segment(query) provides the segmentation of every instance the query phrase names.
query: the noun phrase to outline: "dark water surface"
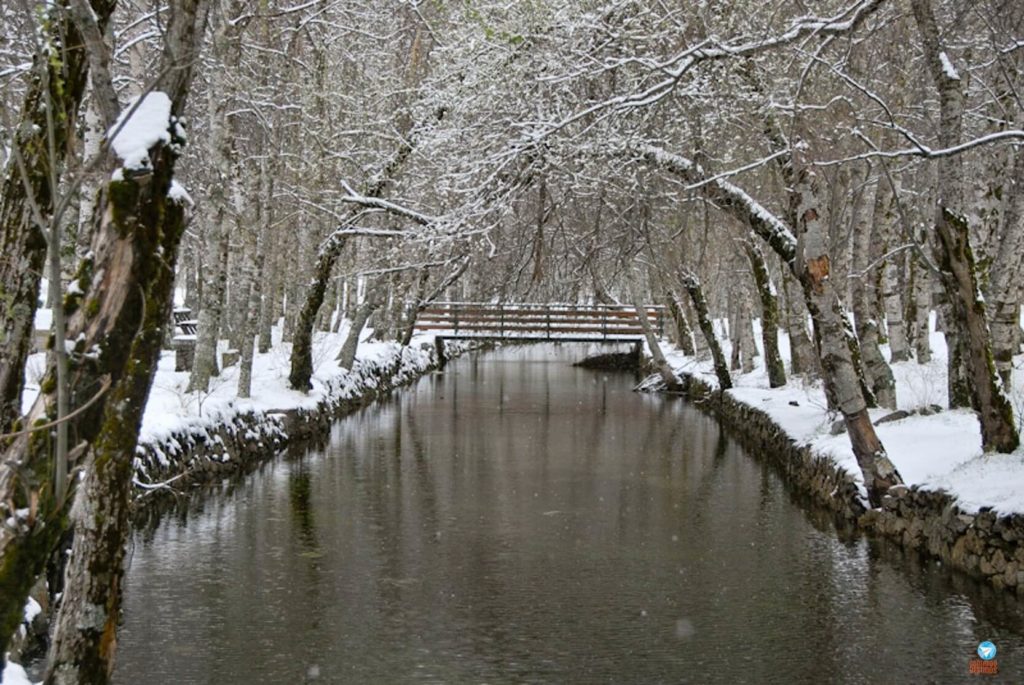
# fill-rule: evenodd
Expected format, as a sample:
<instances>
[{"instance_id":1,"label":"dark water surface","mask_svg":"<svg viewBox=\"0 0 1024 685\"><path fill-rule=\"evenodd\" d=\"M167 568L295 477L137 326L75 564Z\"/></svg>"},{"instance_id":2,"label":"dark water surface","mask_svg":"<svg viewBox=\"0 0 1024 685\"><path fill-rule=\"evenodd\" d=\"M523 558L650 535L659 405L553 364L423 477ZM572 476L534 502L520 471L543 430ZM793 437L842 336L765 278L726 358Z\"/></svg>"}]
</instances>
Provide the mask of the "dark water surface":
<instances>
[{"instance_id":1,"label":"dark water surface","mask_svg":"<svg viewBox=\"0 0 1024 685\"><path fill-rule=\"evenodd\" d=\"M833 530L793 503L778 477L719 431L715 423L684 402L632 393L633 378L570 368L582 347L510 349L460 361L386 401L336 424L328 450L268 464L254 475L135 535L115 682L120 684L379 683L899 683L1024 682L1024 621L1018 602L869 541L841 542ZM968 677L968 661L984 638L996 642L1001 677Z\"/></svg>"}]
</instances>

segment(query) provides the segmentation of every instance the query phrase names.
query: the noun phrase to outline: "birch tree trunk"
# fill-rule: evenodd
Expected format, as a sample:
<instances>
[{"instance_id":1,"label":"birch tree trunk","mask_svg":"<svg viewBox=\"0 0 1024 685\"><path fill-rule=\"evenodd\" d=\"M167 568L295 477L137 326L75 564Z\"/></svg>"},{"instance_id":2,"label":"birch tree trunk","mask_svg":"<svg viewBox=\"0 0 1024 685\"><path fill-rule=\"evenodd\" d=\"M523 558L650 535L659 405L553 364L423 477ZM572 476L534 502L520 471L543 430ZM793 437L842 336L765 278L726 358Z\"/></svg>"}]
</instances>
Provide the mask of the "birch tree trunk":
<instances>
[{"instance_id":1,"label":"birch tree trunk","mask_svg":"<svg viewBox=\"0 0 1024 685\"><path fill-rule=\"evenodd\" d=\"M793 375L802 375L808 378L816 377L817 367L814 348L807 330L807 316L806 305L801 297L793 293L790 281L793 277L785 272L782 279L784 296L787 304L786 311L786 327L790 345L791 366L790 371Z\"/></svg>"},{"instance_id":2,"label":"birch tree trunk","mask_svg":"<svg viewBox=\"0 0 1024 685\"><path fill-rule=\"evenodd\" d=\"M849 323L831 279L826 230L819 212L815 173L805 166L797 174L798 219L797 248L794 269L802 285L813 320L824 379L829 393L842 413L855 455L864 477L872 507L880 507L882 494L891 487L902 483L902 479L887 455L872 425L868 411L868 403L863 392L862 377L857 366Z\"/></svg>"},{"instance_id":3,"label":"birch tree trunk","mask_svg":"<svg viewBox=\"0 0 1024 685\"><path fill-rule=\"evenodd\" d=\"M241 41L245 23L241 17L244 5L240 0L224 0L220 19L213 38L212 51L217 67L211 77L211 85L208 97L210 121L210 155L216 178L208 190L212 217L206 227L207 260L204 265L203 299L199 315L193 367L188 387L189 391L208 392L210 378L219 375L217 348L222 326L225 322L224 312L231 233L231 227L237 221L238 173L235 163L234 137L230 112L234 104L235 83L234 76L241 58Z\"/></svg>"},{"instance_id":4,"label":"birch tree trunk","mask_svg":"<svg viewBox=\"0 0 1024 685\"><path fill-rule=\"evenodd\" d=\"M891 371L879 348L878 326L876 317L877 295L877 267L873 262L872 247L880 244L881 236L876 235L873 220L878 179L869 179L860 199L853 208L853 258L852 301L856 332L866 381L874 396L878 406L894 409L896 405L895 382Z\"/></svg>"},{"instance_id":5,"label":"birch tree trunk","mask_svg":"<svg viewBox=\"0 0 1024 685\"><path fill-rule=\"evenodd\" d=\"M898 218L894 209L895 195L889 183L879 180L872 223L880 244L888 251L901 250L897 253L889 255L879 267L881 271L882 298L886 324L886 333L890 348L890 359L892 363L910 360L910 351L907 333L906 317L906 308L904 304L904 292L910 292L905 286L909 279L905 278L907 261L906 252L897 245L900 233L897 229Z\"/></svg>"},{"instance_id":6,"label":"birch tree trunk","mask_svg":"<svg viewBox=\"0 0 1024 685\"><path fill-rule=\"evenodd\" d=\"M937 260L940 270L940 280L946 292L957 329L957 349L963 362L964 376L972 405L979 414L984 451L1011 452L1020 444L1011 406L1005 394L996 370L984 301L981 297L966 215L963 209L963 165L959 154L938 158L938 188L935 221L937 240ZM943 51L930 0L910 0L929 69L940 100L939 142L944 149L960 144L964 105L960 80L947 53ZM951 380L956 369L951 369Z\"/></svg>"},{"instance_id":7,"label":"birch tree trunk","mask_svg":"<svg viewBox=\"0 0 1024 685\"><path fill-rule=\"evenodd\" d=\"M1010 388L1013 365L1013 356L1019 351L1021 336L1020 318L1021 284L1024 279L1024 149L1017 148L1011 176L1004 185L1007 196L1006 206L1002 215L1001 237L999 249L995 251L991 271L990 288L987 296L990 327L992 332L993 354L997 370L1006 388Z\"/></svg>"},{"instance_id":8,"label":"birch tree trunk","mask_svg":"<svg viewBox=\"0 0 1024 685\"><path fill-rule=\"evenodd\" d=\"M259 187L259 199L256 204L257 212L256 222L257 228L247 231L249 242L247 258L249 297L246 307L246 315L242 325L239 350L240 354L237 397L248 398L251 394L252 371L257 332L260 320L265 256L265 246L271 223L271 211L272 193L269 189L271 185L266 159L262 159L260 167L258 183Z\"/></svg>"}]
</instances>

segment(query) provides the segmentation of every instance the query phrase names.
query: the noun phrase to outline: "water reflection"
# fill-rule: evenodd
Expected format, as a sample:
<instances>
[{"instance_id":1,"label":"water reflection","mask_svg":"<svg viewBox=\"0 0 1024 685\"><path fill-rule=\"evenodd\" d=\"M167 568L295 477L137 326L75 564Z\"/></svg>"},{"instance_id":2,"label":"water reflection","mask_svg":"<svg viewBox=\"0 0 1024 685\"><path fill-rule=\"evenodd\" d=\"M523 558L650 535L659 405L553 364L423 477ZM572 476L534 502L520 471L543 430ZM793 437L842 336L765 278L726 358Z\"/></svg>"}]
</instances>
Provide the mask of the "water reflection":
<instances>
[{"instance_id":1,"label":"water reflection","mask_svg":"<svg viewBox=\"0 0 1024 685\"><path fill-rule=\"evenodd\" d=\"M967 660L980 639L995 640L1007 683L1024 677L1024 630L1017 601L985 591L880 543L837 538L826 517L808 514L795 504L773 472L752 459L711 420L681 401L632 394L632 378L570 368L573 350L519 348L456 363L404 393L336 424L328 450L268 465L227 493L197 503L187 518L169 518L135 541L117 683L438 682L692 682L697 683L952 682L967 676Z\"/></svg>"}]
</instances>

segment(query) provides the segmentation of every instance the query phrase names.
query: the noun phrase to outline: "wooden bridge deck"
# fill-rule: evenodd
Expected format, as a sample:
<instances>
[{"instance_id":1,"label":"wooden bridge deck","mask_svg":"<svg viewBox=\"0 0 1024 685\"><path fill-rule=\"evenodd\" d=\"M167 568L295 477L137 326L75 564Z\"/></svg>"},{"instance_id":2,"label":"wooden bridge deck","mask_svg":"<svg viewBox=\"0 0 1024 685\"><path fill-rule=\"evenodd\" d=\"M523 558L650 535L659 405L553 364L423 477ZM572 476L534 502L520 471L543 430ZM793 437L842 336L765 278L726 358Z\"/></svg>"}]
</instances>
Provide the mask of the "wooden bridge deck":
<instances>
[{"instance_id":1,"label":"wooden bridge deck","mask_svg":"<svg viewBox=\"0 0 1024 685\"><path fill-rule=\"evenodd\" d=\"M539 341L622 342L634 342L644 339L643 327L634 307L626 305L521 304L469 303L449 303L436 303L420 313L414 325L415 332L435 334L439 338L509 339ZM653 329L661 336L664 326L664 312L662 307L648 305L644 310Z\"/></svg>"}]
</instances>

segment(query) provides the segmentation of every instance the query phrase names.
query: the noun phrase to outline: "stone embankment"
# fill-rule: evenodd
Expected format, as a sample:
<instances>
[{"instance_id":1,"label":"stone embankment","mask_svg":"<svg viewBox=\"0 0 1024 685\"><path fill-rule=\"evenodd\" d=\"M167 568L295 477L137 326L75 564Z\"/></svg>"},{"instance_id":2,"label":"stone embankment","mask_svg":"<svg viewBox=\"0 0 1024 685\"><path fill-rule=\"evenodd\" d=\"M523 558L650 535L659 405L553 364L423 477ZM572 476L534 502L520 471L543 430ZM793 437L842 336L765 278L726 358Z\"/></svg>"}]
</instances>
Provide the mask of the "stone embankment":
<instances>
[{"instance_id":1,"label":"stone embankment","mask_svg":"<svg viewBox=\"0 0 1024 685\"><path fill-rule=\"evenodd\" d=\"M682 373L684 395L706 411L714 414L755 457L772 464L783 476L795 492L832 511L842 524L891 539L906 549L940 560L947 566L1001 589L1008 589L1024 596L1024 516L1019 514L1001 515L984 507L979 512L963 511L953 496L944 492L904 486L895 487L885 496L880 509L868 509L859 485L849 473L839 467L826 455L815 453L808 444L799 444L764 412L739 400L692 375Z\"/></svg>"}]
</instances>

